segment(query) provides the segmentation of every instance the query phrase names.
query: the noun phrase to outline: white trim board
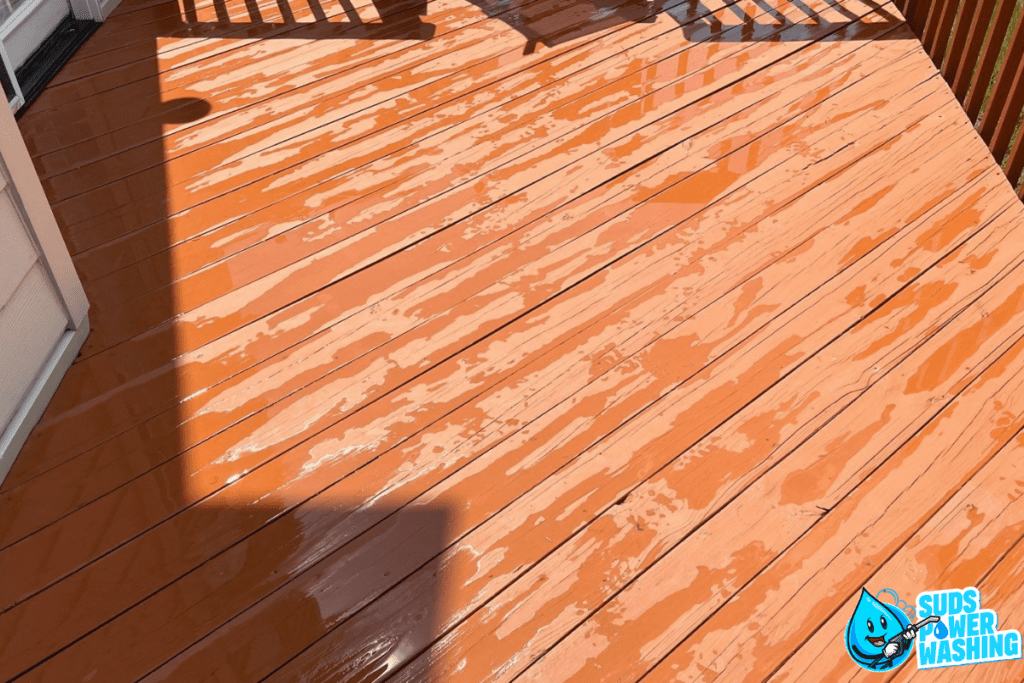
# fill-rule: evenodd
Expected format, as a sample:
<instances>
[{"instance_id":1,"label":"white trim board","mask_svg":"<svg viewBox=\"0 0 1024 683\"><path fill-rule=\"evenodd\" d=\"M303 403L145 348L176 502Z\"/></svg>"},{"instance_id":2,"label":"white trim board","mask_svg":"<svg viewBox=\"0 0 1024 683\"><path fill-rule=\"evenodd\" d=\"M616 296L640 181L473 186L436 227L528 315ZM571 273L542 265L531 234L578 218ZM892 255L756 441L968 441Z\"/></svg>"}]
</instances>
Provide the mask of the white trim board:
<instances>
[{"instance_id":1,"label":"white trim board","mask_svg":"<svg viewBox=\"0 0 1024 683\"><path fill-rule=\"evenodd\" d=\"M68 320L73 324L84 319L89 306L86 296L26 146L11 112L0 106L0 163L5 166L15 188L27 222L32 228L33 235L43 260L58 288L68 312Z\"/></svg>"},{"instance_id":2,"label":"white trim board","mask_svg":"<svg viewBox=\"0 0 1024 683\"><path fill-rule=\"evenodd\" d=\"M64 334L25 397L21 405L0 437L0 485L8 474L18 454L49 403L65 373L77 355L88 335L89 324L87 316L76 330L68 330Z\"/></svg>"},{"instance_id":3,"label":"white trim board","mask_svg":"<svg viewBox=\"0 0 1024 683\"><path fill-rule=\"evenodd\" d=\"M16 456L40 418L66 371L77 355L88 333L87 299L21 134L8 107L0 107L0 173L5 176L13 209L0 231L24 230L36 253L34 271L40 272L53 294L54 305L48 313L48 333L45 342L47 348L34 355L31 366L18 374L17 391L24 395L16 408L12 405L5 411L0 442L0 482L6 477ZM7 340L16 339L19 327L7 334ZM32 343L31 328L21 330L28 336L27 343ZM17 362L16 358L0 358L0 362ZM19 319L25 319L24 307L19 309Z\"/></svg>"}]
</instances>

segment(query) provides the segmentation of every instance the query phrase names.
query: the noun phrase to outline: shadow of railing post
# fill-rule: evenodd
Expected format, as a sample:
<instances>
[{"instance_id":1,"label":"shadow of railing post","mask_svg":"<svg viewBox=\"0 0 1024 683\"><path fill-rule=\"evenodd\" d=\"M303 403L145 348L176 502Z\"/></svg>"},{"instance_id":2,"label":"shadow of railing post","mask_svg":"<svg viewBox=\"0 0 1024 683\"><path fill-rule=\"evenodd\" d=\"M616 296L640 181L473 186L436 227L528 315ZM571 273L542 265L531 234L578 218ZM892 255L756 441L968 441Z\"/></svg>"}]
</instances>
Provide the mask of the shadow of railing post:
<instances>
[{"instance_id":1,"label":"shadow of railing post","mask_svg":"<svg viewBox=\"0 0 1024 683\"><path fill-rule=\"evenodd\" d=\"M346 21L337 21L325 10L320 0L304 0L313 21L301 21L288 0L276 0L274 4L280 17L266 17L269 8L265 2L262 8L258 0L244 0L245 19L231 12L224 0L213 0L208 4L200 0L181 0L181 21L178 26L164 32L170 37L185 29L190 29L194 35L209 38L315 40L428 40L434 36L437 27L424 20L428 12L428 0L371 0L380 21L363 21L351 0L337 0ZM204 5L212 7L216 17L216 21L203 21L198 12Z\"/></svg>"}]
</instances>

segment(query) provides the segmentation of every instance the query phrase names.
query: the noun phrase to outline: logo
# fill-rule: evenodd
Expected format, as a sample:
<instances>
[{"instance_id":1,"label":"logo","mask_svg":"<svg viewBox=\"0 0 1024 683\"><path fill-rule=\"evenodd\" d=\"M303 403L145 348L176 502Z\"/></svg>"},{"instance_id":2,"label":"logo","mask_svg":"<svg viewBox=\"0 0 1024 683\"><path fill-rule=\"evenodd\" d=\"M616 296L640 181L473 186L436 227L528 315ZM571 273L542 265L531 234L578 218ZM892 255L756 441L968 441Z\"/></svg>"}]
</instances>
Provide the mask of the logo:
<instances>
[{"instance_id":1,"label":"logo","mask_svg":"<svg viewBox=\"0 0 1024 683\"><path fill-rule=\"evenodd\" d=\"M870 671L885 671L899 666L909 658L915 638L921 629L941 620L934 615L915 623L910 623L912 615L900 609L900 601L897 594L888 588L878 594L890 593L896 599L895 605L886 604L863 589L860 598L846 629L846 646L848 654L859 666Z\"/></svg>"},{"instance_id":2,"label":"logo","mask_svg":"<svg viewBox=\"0 0 1024 683\"><path fill-rule=\"evenodd\" d=\"M1004 661L1022 658L1021 634L1016 630L998 631L998 617L993 610L981 609L981 596L976 587L962 589L924 592L918 596L915 607L901 600L895 591L885 588L875 596L863 588L856 608L846 626L845 642L848 655L861 667L870 671L887 671L902 665L916 648L919 669L927 669Z\"/></svg>"},{"instance_id":3,"label":"logo","mask_svg":"<svg viewBox=\"0 0 1024 683\"><path fill-rule=\"evenodd\" d=\"M941 617L941 626L922 630L917 650L919 668L926 669L1014 660L1022 658L1021 635L1017 630L998 631L998 616L995 611L981 608L981 597L977 588L972 587L964 589L924 592L917 597L917 613Z\"/></svg>"}]
</instances>

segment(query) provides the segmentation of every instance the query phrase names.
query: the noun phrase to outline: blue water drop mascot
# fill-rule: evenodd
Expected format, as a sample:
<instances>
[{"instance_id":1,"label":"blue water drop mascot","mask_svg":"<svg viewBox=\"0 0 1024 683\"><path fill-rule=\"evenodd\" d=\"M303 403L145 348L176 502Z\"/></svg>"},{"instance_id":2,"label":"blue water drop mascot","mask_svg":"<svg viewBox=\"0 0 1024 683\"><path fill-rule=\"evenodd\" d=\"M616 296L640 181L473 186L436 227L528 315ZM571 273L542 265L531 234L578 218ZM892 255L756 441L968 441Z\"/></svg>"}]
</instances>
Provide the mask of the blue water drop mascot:
<instances>
[{"instance_id":1,"label":"blue water drop mascot","mask_svg":"<svg viewBox=\"0 0 1024 683\"><path fill-rule=\"evenodd\" d=\"M940 620L935 614L913 625L906 616L892 606L881 602L862 588L861 597L846 629L846 648L852 659L863 668L872 671L882 671L897 667L909 658L914 640L920 628Z\"/></svg>"}]
</instances>

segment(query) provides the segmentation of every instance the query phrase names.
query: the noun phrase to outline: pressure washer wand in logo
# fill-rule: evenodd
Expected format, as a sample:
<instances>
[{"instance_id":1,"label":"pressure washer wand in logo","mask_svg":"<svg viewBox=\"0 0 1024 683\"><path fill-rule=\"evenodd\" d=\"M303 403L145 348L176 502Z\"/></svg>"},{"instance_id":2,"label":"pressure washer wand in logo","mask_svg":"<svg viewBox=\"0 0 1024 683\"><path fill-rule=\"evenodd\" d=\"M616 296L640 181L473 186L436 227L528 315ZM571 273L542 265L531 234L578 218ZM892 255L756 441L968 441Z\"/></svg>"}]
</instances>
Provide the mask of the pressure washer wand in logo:
<instances>
[{"instance_id":1,"label":"pressure washer wand in logo","mask_svg":"<svg viewBox=\"0 0 1024 683\"><path fill-rule=\"evenodd\" d=\"M926 626L940 621L940 617L936 615L932 615L926 618L908 626L904 631L888 640L883 648L882 655L885 659L892 660L906 653L920 630Z\"/></svg>"}]
</instances>

